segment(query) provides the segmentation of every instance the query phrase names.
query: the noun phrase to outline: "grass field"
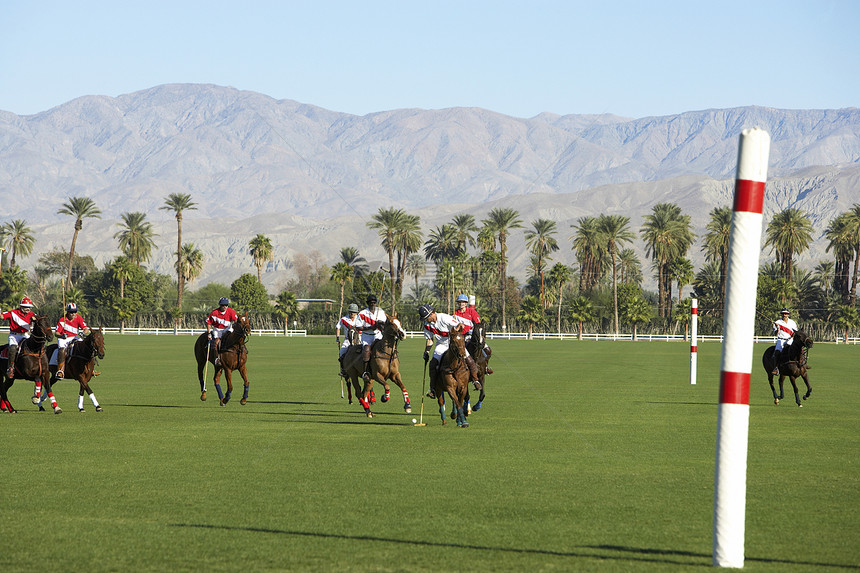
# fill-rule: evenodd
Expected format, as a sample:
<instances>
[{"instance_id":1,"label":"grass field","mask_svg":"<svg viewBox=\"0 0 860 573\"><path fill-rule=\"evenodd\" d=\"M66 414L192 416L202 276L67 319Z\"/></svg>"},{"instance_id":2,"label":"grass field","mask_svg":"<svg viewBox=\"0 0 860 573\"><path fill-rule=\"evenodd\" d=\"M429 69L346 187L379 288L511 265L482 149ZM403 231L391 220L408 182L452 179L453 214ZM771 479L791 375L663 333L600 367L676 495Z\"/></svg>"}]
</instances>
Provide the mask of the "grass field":
<instances>
[{"instance_id":1,"label":"grass field","mask_svg":"<svg viewBox=\"0 0 860 573\"><path fill-rule=\"evenodd\" d=\"M208 402L200 402L191 337L114 335L106 339L107 353L93 386L105 412L77 412L77 387L68 381L55 386L64 414L39 413L29 402L32 383L17 382L9 396L20 413L0 416L3 444L0 465L0 569L11 571L689 571L711 567L714 463L720 345L699 345L698 385L689 385L689 346L682 343L493 341L495 374L488 377L485 407L470 417L470 428L442 427L434 403L425 400L425 428L415 427L422 385L421 339L401 342L402 371L416 410L405 415L396 386L390 403L376 405L373 420L340 397L334 339L326 338L253 338L249 348L250 402L240 406L241 388L227 407L219 407L212 382ZM860 347L817 345L811 352L813 394L802 409L795 407L789 384L785 401L774 406L764 372L755 365L751 395L745 565L747 571L860 571Z\"/></svg>"}]
</instances>

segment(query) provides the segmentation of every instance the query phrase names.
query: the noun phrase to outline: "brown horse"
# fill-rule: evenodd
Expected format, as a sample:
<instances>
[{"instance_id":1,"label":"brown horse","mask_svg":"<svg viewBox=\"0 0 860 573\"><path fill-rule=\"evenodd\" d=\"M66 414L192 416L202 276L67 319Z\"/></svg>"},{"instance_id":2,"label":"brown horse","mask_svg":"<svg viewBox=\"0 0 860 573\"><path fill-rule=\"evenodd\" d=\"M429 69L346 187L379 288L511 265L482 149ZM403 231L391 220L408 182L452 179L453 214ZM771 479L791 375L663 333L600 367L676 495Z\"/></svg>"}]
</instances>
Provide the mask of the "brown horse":
<instances>
[{"instance_id":1,"label":"brown horse","mask_svg":"<svg viewBox=\"0 0 860 573\"><path fill-rule=\"evenodd\" d=\"M14 374L11 378L5 375L9 358L0 358L0 371L4 372L3 381L0 385L0 409L13 413L16 411L8 400L8 391L13 384L15 379L24 379L36 382L36 387L39 392L44 387L56 415L62 413L62 409L58 406L51 387L49 366L45 345L52 340L54 335L52 325L46 316L36 317L30 336L22 341L16 356ZM38 404L39 396L33 395L34 404Z\"/></svg>"},{"instance_id":2,"label":"brown horse","mask_svg":"<svg viewBox=\"0 0 860 573\"><path fill-rule=\"evenodd\" d=\"M776 346L767 347L762 357L762 363L767 373L775 404L779 404L780 399L784 398L783 382L788 375L793 388L797 406L802 407L796 380L799 377L803 379L808 389L802 400L807 400L811 394L812 390L807 373L808 368L807 361L808 350L813 346L813 341L804 331L798 330L794 336L794 342L783 350L780 356L779 373L779 395L777 395L773 378L774 361L773 354Z\"/></svg>"},{"instance_id":3,"label":"brown horse","mask_svg":"<svg viewBox=\"0 0 860 573\"><path fill-rule=\"evenodd\" d=\"M350 347L344 357L343 361L344 369L347 374L347 382L352 384L356 391L357 396L368 417L374 417L370 409L373 382L375 381L383 385L385 392L380 401L387 402L390 398L390 386L387 381L391 381L399 387L403 395L405 413L411 413L411 403L399 372L399 359L397 351L397 343L405 338L406 334L399 321L396 317L388 317L388 320L380 324L382 338L374 342L371 349L369 368L370 368L370 379L366 381L360 392L358 380L364 372L364 366L360 355L361 346Z\"/></svg>"},{"instance_id":4,"label":"brown horse","mask_svg":"<svg viewBox=\"0 0 860 573\"><path fill-rule=\"evenodd\" d=\"M487 372L488 358L484 351L486 345L485 328L482 322L475 323L471 332L471 337L466 344L466 349L477 365L477 377L481 387L478 401L472 409L476 411L480 410L483 401L485 397L485 379ZM467 411L470 398L467 386Z\"/></svg>"},{"instance_id":5,"label":"brown horse","mask_svg":"<svg viewBox=\"0 0 860 573\"><path fill-rule=\"evenodd\" d=\"M224 407L230 400L233 388L232 379L232 371L238 370L244 382L244 391L240 404L245 405L248 399L249 385L246 369L246 364L248 351L244 342L251 334L251 326L246 312L237 319L232 325L232 330L227 332L220 340L220 344L217 354L211 350L206 333L202 333L195 342L194 350L198 368L198 374L201 390L201 400L206 400L206 389L204 376L207 360L215 365L213 378L219 397L219 404ZM222 371L225 375L228 388L226 394L221 391L220 378Z\"/></svg>"},{"instance_id":6,"label":"brown horse","mask_svg":"<svg viewBox=\"0 0 860 573\"><path fill-rule=\"evenodd\" d=\"M442 355L434 389L439 406L439 410L443 425L447 424L445 412L444 391L449 394L453 402L453 407L452 417L456 417L457 426L463 428L468 427L466 405L470 372L465 360L467 354L463 332L463 326L459 324L449 331L449 337L448 350Z\"/></svg>"},{"instance_id":7,"label":"brown horse","mask_svg":"<svg viewBox=\"0 0 860 573\"><path fill-rule=\"evenodd\" d=\"M90 380L95 376L95 364L97 359L103 359L105 355L104 340L102 329L92 331L83 339L70 344L67 348L66 365L64 371L65 379L73 379L78 381L80 386L78 407L80 412L85 412L84 405L84 394L88 395L97 412L103 411L89 384ZM56 378L57 365L52 363L49 367L52 375L51 382L53 386L60 379ZM47 353L50 357L56 350L58 345L50 345ZM40 410L43 409L42 404L46 396L43 392L39 402Z\"/></svg>"}]
</instances>

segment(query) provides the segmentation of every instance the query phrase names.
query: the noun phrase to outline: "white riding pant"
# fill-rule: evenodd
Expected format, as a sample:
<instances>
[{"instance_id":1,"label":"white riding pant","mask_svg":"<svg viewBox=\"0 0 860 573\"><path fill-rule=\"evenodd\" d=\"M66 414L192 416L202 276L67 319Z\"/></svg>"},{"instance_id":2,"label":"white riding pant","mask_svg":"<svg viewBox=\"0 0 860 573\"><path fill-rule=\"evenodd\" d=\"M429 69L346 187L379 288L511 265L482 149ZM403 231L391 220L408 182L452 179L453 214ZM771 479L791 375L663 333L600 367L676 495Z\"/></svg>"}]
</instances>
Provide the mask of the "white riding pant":
<instances>
[{"instance_id":1,"label":"white riding pant","mask_svg":"<svg viewBox=\"0 0 860 573\"><path fill-rule=\"evenodd\" d=\"M777 338L775 350L780 353L784 348L791 345L793 341L793 338L789 339L783 339Z\"/></svg>"}]
</instances>

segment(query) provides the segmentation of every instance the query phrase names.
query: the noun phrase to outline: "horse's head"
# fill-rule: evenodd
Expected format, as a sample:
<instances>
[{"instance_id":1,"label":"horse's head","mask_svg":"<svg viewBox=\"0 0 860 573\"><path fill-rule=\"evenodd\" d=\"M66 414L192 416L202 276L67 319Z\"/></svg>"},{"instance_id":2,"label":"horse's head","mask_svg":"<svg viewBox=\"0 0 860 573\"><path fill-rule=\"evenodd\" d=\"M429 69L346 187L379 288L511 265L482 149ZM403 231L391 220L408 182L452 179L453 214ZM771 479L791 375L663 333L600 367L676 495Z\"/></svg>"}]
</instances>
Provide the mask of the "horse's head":
<instances>
[{"instance_id":1,"label":"horse's head","mask_svg":"<svg viewBox=\"0 0 860 573\"><path fill-rule=\"evenodd\" d=\"M34 319L34 324L31 335L37 342L42 343L53 341L54 333L53 328L51 323L47 316L39 316Z\"/></svg>"},{"instance_id":2,"label":"horse's head","mask_svg":"<svg viewBox=\"0 0 860 573\"><path fill-rule=\"evenodd\" d=\"M795 340L799 343L799 345L810 349L813 345L813 341L804 330L797 330L794 335Z\"/></svg>"},{"instance_id":3,"label":"horse's head","mask_svg":"<svg viewBox=\"0 0 860 573\"><path fill-rule=\"evenodd\" d=\"M476 322L473 327L471 335L471 339L477 347L482 348L485 344L485 328L483 322Z\"/></svg>"},{"instance_id":4,"label":"horse's head","mask_svg":"<svg viewBox=\"0 0 860 573\"><path fill-rule=\"evenodd\" d=\"M466 354L464 333L463 335L464 328L462 324L458 324L449 331L449 349L453 355L459 358L464 358Z\"/></svg>"},{"instance_id":5,"label":"horse's head","mask_svg":"<svg viewBox=\"0 0 860 573\"><path fill-rule=\"evenodd\" d=\"M393 317L389 317L385 323L383 329L383 336L393 337L398 340L403 340L406 336L406 332L402 327L399 320Z\"/></svg>"},{"instance_id":6,"label":"horse's head","mask_svg":"<svg viewBox=\"0 0 860 573\"><path fill-rule=\"evenodd\" d=\"M88 335L86 339L92 347L94 355L101 359L105 358L104 339L102 329L100 328L97 330L91 331L90 335Z\"/></svg>"},{"instance_id":7,"label":"horse's head","mask_svg":"<svg viewBox=\"0 0 860 573\"><path fill-rule=\"evenodd\" d=\"M251 336L251 326L246 312L242 315L238 316L237 320L233 324L233 328L236 333L243 338Z\"/></svg>"}]
</instances>

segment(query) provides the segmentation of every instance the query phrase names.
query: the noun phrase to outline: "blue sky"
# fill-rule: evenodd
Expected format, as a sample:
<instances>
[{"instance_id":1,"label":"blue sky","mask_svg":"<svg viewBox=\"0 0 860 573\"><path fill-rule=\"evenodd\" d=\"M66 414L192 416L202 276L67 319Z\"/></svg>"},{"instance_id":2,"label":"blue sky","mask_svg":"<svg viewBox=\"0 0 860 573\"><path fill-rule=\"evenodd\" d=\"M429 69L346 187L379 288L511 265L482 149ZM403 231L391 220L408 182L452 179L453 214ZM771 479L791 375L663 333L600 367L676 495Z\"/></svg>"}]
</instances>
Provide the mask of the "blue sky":
<instances>
[{"instance_id":1,"label":"blue sky","mask_svg":"<svg viewBox=\"0 0 860 573\"><path fill-rule=\"evenodd\" d=\"M860 3L854 0L678 2L482 1L253 1L79 1L0 0L0 109L23 115L36 113L83 95L120 95L167 83L214 83L355 114L410 107L433 109L471 105L518 117L530 117L545 111L560 114L609 113L632 117L675 114L685 111L753 105L798 109L860 106Z\"/></svg>"}]
</instances>

